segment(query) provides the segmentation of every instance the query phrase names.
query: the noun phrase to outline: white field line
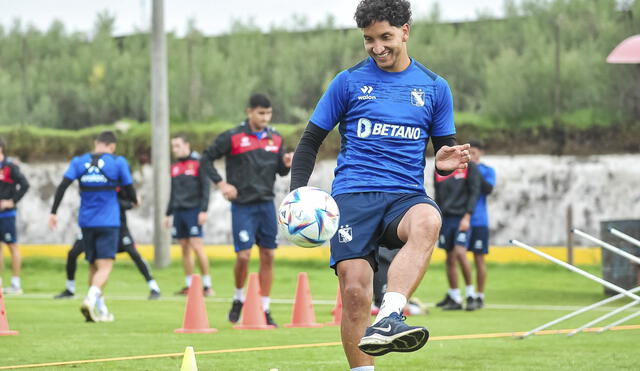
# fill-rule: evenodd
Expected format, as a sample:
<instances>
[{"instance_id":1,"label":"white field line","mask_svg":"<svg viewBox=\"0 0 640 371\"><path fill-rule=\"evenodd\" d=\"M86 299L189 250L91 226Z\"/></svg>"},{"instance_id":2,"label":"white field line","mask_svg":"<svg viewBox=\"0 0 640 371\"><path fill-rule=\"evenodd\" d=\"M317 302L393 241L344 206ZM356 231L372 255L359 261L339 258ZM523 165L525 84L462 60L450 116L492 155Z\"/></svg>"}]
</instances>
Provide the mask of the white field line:
<instances>
[{"instance_id":1,"label":"white field line","mask_svg":"<svg viewBox=\"0 0 640 371\"><path fill-rule=\"evenodd\" d=\"M487 303L484 308L503 310L524 310L547 311L574 311L582 308L584 306L539 305L509 304L495 304ZM14 300L27 300L31 299L42 300L53 300L54 294L24 294L20 295L4 295L5 300L11 301ZM148 301L145 296L111 295L106 294L105 297L108 301ZM168 296L162 296L159 301L182 302L186 301L186 297L172 295ZM209 297L204 300L219 303L230 303L232 298ZM272 298L270 303L293 305L294 299L284 299ZM313 300L313 305L335 305L335 300ZM604 306L595 309L592 311L611 311L620 307L614 306ZM78 295L73 299L62 299L57 301L73 300L78 301L82 300L83 295ZM425 303L430 310L437 310L434 303ZM628 309L632 311L638 309Z\"/></svg>"}]
</instances>

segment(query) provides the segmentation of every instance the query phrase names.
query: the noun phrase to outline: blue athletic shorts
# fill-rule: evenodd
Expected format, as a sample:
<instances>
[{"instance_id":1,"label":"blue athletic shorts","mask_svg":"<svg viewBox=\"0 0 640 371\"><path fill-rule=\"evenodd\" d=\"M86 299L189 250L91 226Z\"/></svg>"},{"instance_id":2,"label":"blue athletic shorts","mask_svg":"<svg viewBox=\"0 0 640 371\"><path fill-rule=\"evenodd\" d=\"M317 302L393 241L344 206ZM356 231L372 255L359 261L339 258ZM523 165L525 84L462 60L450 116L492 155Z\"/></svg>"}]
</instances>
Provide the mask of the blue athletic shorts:
<instances>
[{"instance_id":1,"label":"blue athletic shorts","mask_svg":"<svg viewBox=\"0 0 640 371\"><path fill-rule=\"evenodd\" d=\"M12 243L17 243L16 220L15 216L8 217L0 218L0 233L1 241L7 243L7 244Z\"/></svg>"},{"instance_id":2,"label":"blue athletic shorts","mask_svg":"<svg viewBox=\"0 0 640 371\"><path fill-rule=\"evenodd\" d=\"M120 227L93 227L89 228L82 228L82 241L85 254L85 259L90 263L94 263L96 259L114 259L118 249L120 231Z\"/></svg>"},{"instance_id":3,"label":"blue athletic shorts","mask_svg":"<svg viewBox=\"0 0 640 371\"><path fill-rule=\"evenodd\" d=\"M198 224L198 215L201 211L200 208L194 208L190 209L180 209L174 210L173 217L172 237L176 239L187 239L193 237L203 237L202 226Z\"/></svg>"},{"instance_id":4,"label":"blue athletic shorts","mask_svg":"<svg viewBox=\"0 0 640 371\"><path fill-rule=\"evenodd\" d=\"M478 226L476 227L472 227L468 246L467 247L468 251L472 252L475 254L488 254L489 250L489 228L485 226Z\"/></svg>"},{"instance_id":5,"label":"blue athletic shorts","mask_svg":"<svg viewBox=\"0 0 640 371\"><path fill-rule=\"evenodd\" d=\"M340 211L340 226L338 231L331 240L331 252L330 267L334 269L340 261L358 258L366 259L376 272L378 264L378 247L382 244L388 245L382 238L388 226L398 217L402 215L414 205L424 203L432 205L439 212L439 208L433 200L423 193L397 193L375 192L364 192L362 193L352 193L340 194L334 197Z\"/></svg>"},{"instance_id":6,"label":"blue athletic shorts","mask_svg":"<svg viewBox=\"0 0 640 371\"><path fill-rule=\"evenodd\" d=\"M277 215L273 201L260 202L247 204L242 204L232 203L231 207L232 217L232 227L234 246L236 252L243 250L249 249L255 244L263 248L273 249L277 248L276 238L277 234Z\"/></svg>"},{"instance_id":7,"label":"blue athletic shorts","mask_svg":"<svg viewBox=\"0 0 640 371\"><path fill-rule=\"evenodd\" d=\"M443 249L449 252L453 250L454 246L462 246L466 247L469 236L469 231L463 232L458 230L460 222L462 217L444 217L442 225L440 232L439 241L438 247Z\"/></svg>"}]
</instances>

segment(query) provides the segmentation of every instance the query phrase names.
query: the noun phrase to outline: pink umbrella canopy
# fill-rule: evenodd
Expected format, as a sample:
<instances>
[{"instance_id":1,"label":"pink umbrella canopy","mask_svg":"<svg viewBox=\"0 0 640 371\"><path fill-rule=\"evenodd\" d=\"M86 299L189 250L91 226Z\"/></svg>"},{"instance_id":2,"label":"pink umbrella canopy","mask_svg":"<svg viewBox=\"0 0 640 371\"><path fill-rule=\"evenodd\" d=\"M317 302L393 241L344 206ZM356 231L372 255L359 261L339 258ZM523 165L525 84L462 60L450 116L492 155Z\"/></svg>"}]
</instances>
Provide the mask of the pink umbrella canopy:
<instances>
[{"instance_id":1,"label":"pink umbrella canopy","mask_svg":"<svg viewBox=\"0 0 640 371\"><path fill-rule=\"evenodd\" d=\"M621 42L609 55L606 60L609 63L618 63L625 64L640 63L640 35L636 35L628 38Z\"/></svg>"}]
</instances>

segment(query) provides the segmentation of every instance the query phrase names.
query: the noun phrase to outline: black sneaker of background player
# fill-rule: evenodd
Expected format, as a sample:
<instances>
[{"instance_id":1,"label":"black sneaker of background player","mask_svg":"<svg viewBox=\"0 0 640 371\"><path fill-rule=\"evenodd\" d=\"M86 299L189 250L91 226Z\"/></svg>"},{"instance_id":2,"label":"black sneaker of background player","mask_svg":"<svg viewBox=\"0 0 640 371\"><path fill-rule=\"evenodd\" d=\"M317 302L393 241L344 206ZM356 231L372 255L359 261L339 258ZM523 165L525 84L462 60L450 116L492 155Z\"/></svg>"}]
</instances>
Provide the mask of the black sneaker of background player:
<instances>
[{"instance_id":1,"label":"black sneaker of background player","mask_svg":"<svg viewBox=\"0 0 640 371\"><path fill-rule=\"evenodd\" d=\"M470 296L468 296L466 300L466 304L465 309L467 311L473 311L477 309L476 300L476 299Z\"/></svg>"},{"instance_id":2,"label":"black sneaker of background player","mask_svg":"<svg viewBox=\"0 0 640 371\"><path fill-rule=\"evenodd\" d=\"M64 291L54 297L54 299L70 299L74 298L75 294L67 289L64 290Z\"/></svg>"},{"instance_id":3,"label":"black sneaker of background player","mask_svg":"<svg viewBox=\"0 0 640 371\"><path fill-rule=\"evenodd\" d=\"M228 320L232 323L237 323L240 317L241 311L244 303L238 300L233 300L232 306L229 312L228 316Z\"/></svg>"},{"instance_id":4,"label":"black sneaker of background player","mask_svg":"<svg viewBox=\"0 0 640 371\"><path fill-rule=\"evenodd\" d=\"M271 325L277 327L279 327L278 326L273 319L269 310L267 310L263 313L265 313L265 317L266 319L267 325Z\"/></svg>"},{"instance_id":5,"label":"black sneaker of background player","mask_svg":"<svg viewBox=\"0 0 640 371\"><path fill-rule=\"evenodd\" d=\"M454 301L448 293L447 293L442 301L436 303L436 307L442 307L450 303L450 302L454 302Z\"/></svg>"},{"instance_id":6,"label":"black sneaker of background player","mask_svg":"<svg viewBox=\"0 0 640 371\"><path fill-rule=\"evenodd\" d=\"M478 297L475 300L476 305L476 309L480 309L484 307L484 302L482 298Z\"/></svg>"},{"instance_id":7,"label":"black sneaker of background player","mask_svg":"<svg viewBox=\"0 0 640 371\"><path fill-rule=\"evenodd\" d=\"M450 301L441 307L444 310L461 310L463 309L462 304L455 301L456 300L451 299L451 301Z\"/></svg>"},{"instance_id":8,"label":"black sneaker of background player","mask_svg":"<svg viewBox=\"0 0 640 371\"><path fill-rule=\"evenodd\" d=\"M159 291L153 290L151 290L149 295L148 300L158 300L160 297L161 296Z\"/></svg>"}]
</instances>

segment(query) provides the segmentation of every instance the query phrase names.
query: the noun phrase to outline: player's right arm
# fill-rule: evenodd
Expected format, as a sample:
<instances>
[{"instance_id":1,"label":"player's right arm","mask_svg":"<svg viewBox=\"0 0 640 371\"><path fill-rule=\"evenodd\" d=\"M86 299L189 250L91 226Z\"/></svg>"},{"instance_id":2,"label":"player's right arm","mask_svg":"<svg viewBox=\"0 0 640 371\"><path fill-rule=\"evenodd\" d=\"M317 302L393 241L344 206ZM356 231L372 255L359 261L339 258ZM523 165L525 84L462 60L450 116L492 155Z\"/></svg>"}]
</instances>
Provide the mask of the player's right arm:
<instances>
[{"instance_id":1,"label":"player's right arm","mask_svg":"<svg viewBox=\"0 0 640 371\"><path fill-rule=\"evenodd\" d=\"M81 175L78 170L79 168L76 164L78 157L75 157L71 162L64 175L62 180L58 186L54 197L54 201L51 210L48 222L49 228L53 230L57 227L57 211L60 204L64 196L66 190L72 182L76 179Z\"/></svg>"},{"instance_id":2,"label":"player's right arm","mask_svg":"<svg viewBox=\"0 0 640 371\"><path fill-rule=\"evenodd\" d=\"M314 168L319 148L326 137L336 124L341 121L347 109L348 103L348 81L349 71L343 71L335 77L323 95L318 103L294 153L291 171L291 179L290 190L294 190L302 186L306 186Z\"/></svg>"},{"instance_id":3,"label":"player's right arm","mask_svg":"<svg viewBox=\"0 0 640 371\"><path fill-rule=\"evenodd\" d=\"M224 181L222 177L217 171L213 165L214 161L230 154L231 152L231 131L227 131L219 135L217 139L204 152L200 161L200 169L219 188L223 195L228 200L234 200L237 196L237 189L231 184Z\"/></svg>"}]
</instances>

